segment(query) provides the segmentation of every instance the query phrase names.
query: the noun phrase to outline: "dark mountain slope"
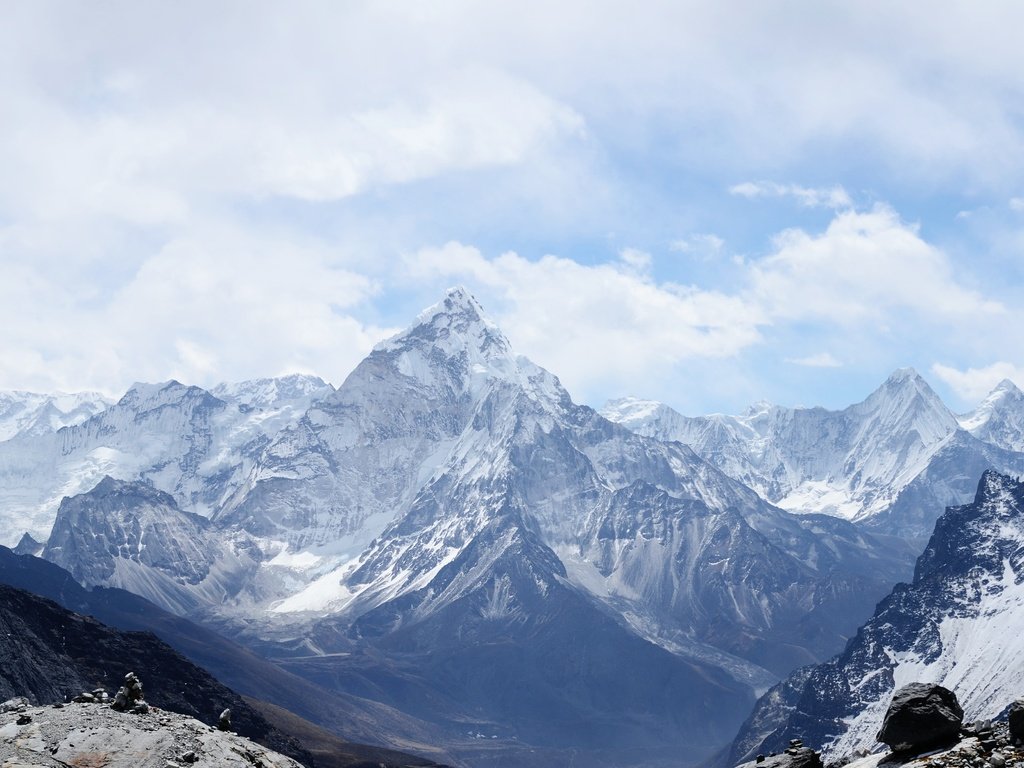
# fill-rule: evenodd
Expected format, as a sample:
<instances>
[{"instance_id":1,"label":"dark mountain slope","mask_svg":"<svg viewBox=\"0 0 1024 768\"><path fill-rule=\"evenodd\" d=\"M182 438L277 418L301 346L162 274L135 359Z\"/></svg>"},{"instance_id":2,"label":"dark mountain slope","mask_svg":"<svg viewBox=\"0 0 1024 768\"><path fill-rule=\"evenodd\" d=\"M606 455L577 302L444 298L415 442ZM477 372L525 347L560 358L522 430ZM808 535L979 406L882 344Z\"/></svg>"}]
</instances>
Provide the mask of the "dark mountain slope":
<instances>
[{"instance_id":1,"label":"dark mountain slope","mask_svg":"<svg viewBox=\"0 0 1024 768\"><path fill-rule=\"evenodd\" d=\"M62 702L83 691L101 687L115 693L127 672L137 672L143 681L148 703L213 724L224 707L231 708L233 728L239 733L307 764L312 764L311 756L294 740L280 731L235 693L150 633L117 631L92 618L68 611L46 598L4 584L0 587L0 698L26 696L37 703Z\"/></svg>"},{"instance_id":2,"label":"dark mountain slope","mask_svg":"<svg viewBox=\"0 0 1024 768\"><path fill-rule=\"evenodd\" d=\"M432 754L447 762L446 756L430 746L428 730L424 725L385 706L359 698L326 690L300 677L283 670L249 650L200 625L164 611L143 598L122 590L101 588L86 591L62 568L36 557L16 555L7 547L0 547L0 583L16 586L50 598L69 610L93 616L107 624L124 630L151 632L196 664L214 673L219 680L248 696L272 702L333 732L364 741ZM379 753L378 762L389 762L386 748ZM408 765L418 765L417 758L406 756ZM376 754L377 747L365 747L369 753Z\"/></svg>"}]
</instances>

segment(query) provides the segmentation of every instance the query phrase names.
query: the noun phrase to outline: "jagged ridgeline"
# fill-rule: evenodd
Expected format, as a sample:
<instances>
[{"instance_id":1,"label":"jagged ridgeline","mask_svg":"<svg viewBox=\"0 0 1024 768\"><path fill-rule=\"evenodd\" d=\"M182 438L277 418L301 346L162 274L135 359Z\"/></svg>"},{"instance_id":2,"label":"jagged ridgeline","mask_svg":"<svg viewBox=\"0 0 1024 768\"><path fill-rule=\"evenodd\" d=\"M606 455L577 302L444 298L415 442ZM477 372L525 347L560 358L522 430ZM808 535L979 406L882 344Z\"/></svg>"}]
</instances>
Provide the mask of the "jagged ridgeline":
<instances>
[{"instance_id":1,"label":"jagged ridgeline","mask_svg":"<svg viewBox=\"0 0 1024 768\"><path fill-rule=\"evenodd\" d=\"M986 466L1024 470L1014 435L1015 393L1008 388L968 419L953 416L916 373L900 370L864 403L840 413L765 408L735 421L715 419L679 434L646 425L624 406L604 414L574 403L556 376L518 355L471 295L455 288L404 331L378 345L336 389L313 377L291 377L203 389L174 382L135 386L115 404L59 431L21 431L0 445L0 506L12 546L26 531L82 583L134 591L170 611L214 624L309 679L423 722L439 744L475 765L553 764L575 757L606 765L673 765L701 760L729 741L757 694L794 669L834 655L896 581L909 576L921 534L945 503L962 503Z\"/></svg>"}]
</instances>

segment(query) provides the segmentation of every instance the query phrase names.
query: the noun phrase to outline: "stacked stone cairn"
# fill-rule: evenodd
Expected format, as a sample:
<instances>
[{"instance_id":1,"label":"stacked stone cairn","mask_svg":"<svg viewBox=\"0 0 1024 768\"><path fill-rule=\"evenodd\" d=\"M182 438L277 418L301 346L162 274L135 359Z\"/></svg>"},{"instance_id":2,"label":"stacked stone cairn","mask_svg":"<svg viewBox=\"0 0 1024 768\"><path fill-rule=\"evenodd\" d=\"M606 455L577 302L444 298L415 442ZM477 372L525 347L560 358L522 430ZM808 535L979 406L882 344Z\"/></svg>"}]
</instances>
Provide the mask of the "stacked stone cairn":
<instances>
[{"instance_id":1,"label":"stacked stone cairn","mask_svg":"<svg viewBox=\"0 0 1024 768\"><path fill-rule=\"evenodd\" d=\"M124 684L119 690L110 706L117 711L145 714L149 711L149 706L144 699L142 684L134 672L129 672L124 679Z\"/></svg>"}]
</instances>

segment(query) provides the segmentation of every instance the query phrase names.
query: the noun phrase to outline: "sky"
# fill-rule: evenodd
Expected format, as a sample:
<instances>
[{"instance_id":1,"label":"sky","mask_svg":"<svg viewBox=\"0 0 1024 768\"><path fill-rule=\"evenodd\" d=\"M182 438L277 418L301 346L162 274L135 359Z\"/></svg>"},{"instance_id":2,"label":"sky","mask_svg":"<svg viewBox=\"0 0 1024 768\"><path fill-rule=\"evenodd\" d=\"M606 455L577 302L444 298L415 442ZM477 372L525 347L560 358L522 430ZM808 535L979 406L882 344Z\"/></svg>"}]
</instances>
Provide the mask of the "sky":
<instances>
[{"instance_id":1,"label":"sky","mask_svg":"<svg viewBox=\"0 0 1024 768\"><path fill-rule=\"evenodd\" d=\"M576 2L117 2L4 2L0 34L0 388L122 393L133 382L175 379L200 385L304 371L338 384L376 342L403 327L454 284L470 289L520 352L558 375L577 401L595 405L625 394L663 400L685 413L738 412L755 400L838 408L863 399L896 367L916 367L954 409L967 410L1004 377L1024 386L1024 45L1024 5L1014 2Z\"/></svg>"}]
</instances>

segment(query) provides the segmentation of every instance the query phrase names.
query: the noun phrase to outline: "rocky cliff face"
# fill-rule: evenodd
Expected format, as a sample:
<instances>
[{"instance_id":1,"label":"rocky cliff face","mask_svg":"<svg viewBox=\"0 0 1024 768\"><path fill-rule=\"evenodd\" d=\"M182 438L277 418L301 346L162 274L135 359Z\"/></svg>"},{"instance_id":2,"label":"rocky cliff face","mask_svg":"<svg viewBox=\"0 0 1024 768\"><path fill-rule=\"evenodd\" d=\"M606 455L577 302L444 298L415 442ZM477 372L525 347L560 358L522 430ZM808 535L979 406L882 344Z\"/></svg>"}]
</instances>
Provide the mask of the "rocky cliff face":
<instances>
[{"instance_id":1,"label":"rocky cliff face","mask_svg":"<svg viewBox=\"0 0 1024 768\"><path fill-rule=\"evenodd\" d=\"M833 758L872 746L893 689L914 681L938 683L956 692L968 721L996 716L1024 687L1024 671L1019 663L1024 633L1024 483L990 471L983 475L972 504L949 508L939 520L925 551L918 560L913 583L897 585L839 656L777 687L762 699L736 741L730 758L735 764L745 755L778 748L793 733Z\"/></svg>"},{"instance_id":2,"label":"rocky cliff face","mask_svg":"<svg viewBox=\"0 0 1024 768\"><path fill-rule=\"evenodd\" d=\"M180 510L172 496L140 481L128 482L106 477L91 492L62 500L54 526L42 556L68 570L81 584L119 587L148 596L163 607L183 615L198 612L204 605L225 603L234 598L253 577L263 556L256 542L244 533L230 534L216 530L206 518Z\"/></svg>"}]
</instances>

